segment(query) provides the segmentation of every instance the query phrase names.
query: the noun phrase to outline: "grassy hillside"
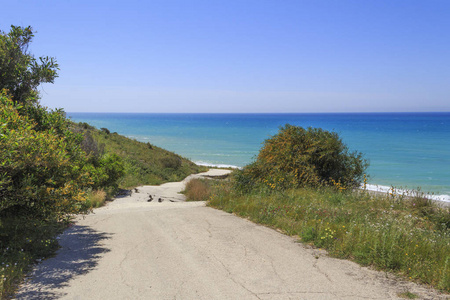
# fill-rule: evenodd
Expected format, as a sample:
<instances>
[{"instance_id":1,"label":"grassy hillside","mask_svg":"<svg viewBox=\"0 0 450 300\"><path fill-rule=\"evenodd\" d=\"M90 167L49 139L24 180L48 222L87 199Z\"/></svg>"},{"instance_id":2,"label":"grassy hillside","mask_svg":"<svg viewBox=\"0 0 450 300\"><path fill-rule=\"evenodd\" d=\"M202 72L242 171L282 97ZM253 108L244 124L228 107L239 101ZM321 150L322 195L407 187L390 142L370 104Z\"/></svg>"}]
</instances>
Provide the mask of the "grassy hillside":
<instances>
[{"instance_id":1,"label":"grassy hillside","mask_svg":"<svg viewBox=\"0 0 450 300\"><path fill-rule=\"evenodd\" d=\"M126 189L141 185L157 185L166 182L182 180L190 174L205 171L205 167L198 166L189 160L182 157L174 153L150 144L137 141L115 133L111 133L108 129L104 128L99 130L86 123L80 123L75 125L79 130L83 131L85 136L84 145L85 150L89 151L94 155L105 153L113 153L121 157L123 161L125 174L118 182L120 188Z\"/></svg>"}]
</instances>

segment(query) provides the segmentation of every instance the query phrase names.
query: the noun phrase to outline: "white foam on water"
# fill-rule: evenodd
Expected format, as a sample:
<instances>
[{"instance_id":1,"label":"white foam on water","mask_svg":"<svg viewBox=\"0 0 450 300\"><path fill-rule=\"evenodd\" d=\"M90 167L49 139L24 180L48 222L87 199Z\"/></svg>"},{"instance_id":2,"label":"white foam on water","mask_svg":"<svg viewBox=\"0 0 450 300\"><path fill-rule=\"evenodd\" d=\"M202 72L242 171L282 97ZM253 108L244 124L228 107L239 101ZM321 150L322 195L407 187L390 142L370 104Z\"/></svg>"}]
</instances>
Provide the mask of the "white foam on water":
<instances>
[{"instance_id":1,"label":"white foam on water","mask_svg":"<svg viewBox=\"0 0 450 300\"><path fill-rule=\"evenodd\" d=\"M241 167L236 166L232 165L222 164L214 164L206 162L200 161L194 161L194 163L200 166L212 167L219 168L228 168L237 169L241 169Z\"/></svg>"},{"instance_id":2,"label":"white foam on water","mask_svg":"<svg viewBox=\"0 0 450 300\"><path fill-rule=\"evenodd\" d=\"M422 193L412 190L403 189L399 189L386 186L370 184L367 184L366 187L367 190L372 191L386 193L392 193L398 195L412 196L416 196L419 193L420 195L421 196L431 200L440 201L450 203L450 195L437 195ZM362 184L360 188L364 188Z\"/></svg>"}]
</instances>

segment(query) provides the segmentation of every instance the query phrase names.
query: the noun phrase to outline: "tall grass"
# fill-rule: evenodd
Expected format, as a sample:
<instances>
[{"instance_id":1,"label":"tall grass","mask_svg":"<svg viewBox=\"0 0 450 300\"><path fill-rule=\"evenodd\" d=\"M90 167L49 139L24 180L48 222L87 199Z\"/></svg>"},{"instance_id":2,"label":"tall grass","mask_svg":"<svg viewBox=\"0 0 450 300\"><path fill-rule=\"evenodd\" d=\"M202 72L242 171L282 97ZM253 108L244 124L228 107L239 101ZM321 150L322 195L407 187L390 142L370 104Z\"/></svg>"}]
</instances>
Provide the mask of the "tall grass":
<instances>
[{"instance_id":1,"label":"tall grass","mask_svg":"<svg viewBox=\"0 0 450 300\"><path fill-rule=\"evenodd\" d=\"M91 208L97 208L104 205L105 202L107 198L107 193L102 189L98 190L91 190L87 192L86 199L86 205L87 205Z\"/></svg>"},{"instance_id":2,"label":"tall grass","mask_svg":"<svg viewBox=\"0 0 450 300\"><path fill-rule=\"evenodd\" d=\"M201 201L209 198L210 197L211 187L211 180L205 179L195 179L197 178L190 180L186 185L186 187L184 193L186 197L187 201Z\"/></svg>"},{"instance_id":3,"label":"tall grass","mask_svg":"<svg viewBox=\"0 0 450 300\"><path fill-rule=\"evenodd\" d=\"M361 191L345 191L334 188L307 188L295 189L282 192L274 191L272 187L262 188L248 194L236 192L230 183L222 182L214 187L209 196L209 205L248 218L253 221L283 230L286 234L296 236L303 242L328 250L329 254L336 257L351 259L363 265L370 265L380 270L391 271L410 280L428 284L445 291L450 292L450 213L448 208L440 208L420 195L409 197L385 194L372 194Z\"/></svg>"}]
</instances>

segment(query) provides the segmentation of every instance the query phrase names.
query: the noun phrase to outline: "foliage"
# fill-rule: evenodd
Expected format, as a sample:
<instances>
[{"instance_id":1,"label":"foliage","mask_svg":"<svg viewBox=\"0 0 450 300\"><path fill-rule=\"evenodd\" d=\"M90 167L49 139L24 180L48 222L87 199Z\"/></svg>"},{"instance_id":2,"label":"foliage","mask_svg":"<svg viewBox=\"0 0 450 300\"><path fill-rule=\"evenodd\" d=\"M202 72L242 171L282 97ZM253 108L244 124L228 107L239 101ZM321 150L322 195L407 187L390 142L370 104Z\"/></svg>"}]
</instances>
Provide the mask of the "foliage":
<instances>
[{"instance_id":1,"label":"foliage","mask_svg":"<svg viewBox=\"0 0 450 300\"><path fill-rule=\"evenodd\" d=\"M176 170L181 167L182 163L182 161L180 157L173 155L167 155L169 156L162 157L160 160L162 165L166 168Z\"/></svg>"},{"instance_id":2,"label":"foliage","mask_svg":"<svg viewBox=\"0 0 450 300\"><path fill-rule=\"evenodd\" d=\"M83 170L85 159L85 153L78 147L82 137L69 131L68 123L60 111L47 112L45 120L40 127L45 126L48 130L38 130L39 124L34 120L19 114L20 105L15 104L3 92L0 96L0 186L0 216L11 215L30 215L42 219L59 219L66 215L83 211L80 203L84 200L83 189L89 185L91 180L89 174Z\"/></svg>"},{"instance_id":3,"label":"foliage","mask_svg":"<svg viewBox=\"0 0 450 300\"><path fill-rule=\"evenodd\" d=\"M246 195L235 189L232 182L223 181L210 190L209 205L248 218L253 221L283 230L287 234L299 237L302 241L327 250L331 256L351 259L363 265L371 265L379 269L394 272L410 280L428 284L445 291L450 292L450 226L450 208L439 208L420 194L409 196L390 194L373 194L363 191L337 190L333 187L321 187L317 188L305 187L278 192L267 186L261 186L259 190L254 189Z\"/></svg>"},{"instance_id":4,"label":"foliage","mask_svg":"<svg viewBox=\"0 0 450 300\"><path fill-rule=\"evenodd\" d=\"M28 48L34 36L31 26L26 27L14 26L12 24L9 34L0 30L0 90L4 89L8 90L14 101L18 103L32 102L36 102L38 96L37 87L42 83L52 83L57 76L58 65L53 57L40 57L37 60L33 55L28 52Z\"/></svg>"},{"instance_id":5,"label":"foliage","mask_svg":"<svg viewBox=\"0 0 450 300\"><path fill-rule=\"evenodd\" d=\"M176 154L147 143L143 143L138 141L127 138L116 133L111 133L105 128L99 130L85 123L80 123L76 124L72 124L72 130L82 133L85 138L83 143L87 149L91 149L91 156L100 156L109 153L108 155L115 155L121 159L123 167L123 175L117 181L119 188L129 188L141 185L160 184L170 181L178 181L182 180L192 173L197 173L205 170L205 168L198 166L190 161Z\"/></svg>"},{"instance_id":6,"label":"foliage","mask_svg":"<svg viewBox=\"0 0 450 300\"><path fill-rule=\"evenodd\" d=\"M113 189L113 191L117 190L118 186L118 181L124 174L124 168L123 163L121 159L118 155L111 153L106 153L98 157L91 157L89 160L90 164L86 164L83 166L83 170L88 172L91 176L91 180L90 188L95 189L99 189L109 187Z\"/></svg>"},{"instance_id":7,"label":"foliage","mask_svg":"<svg viewBox=\"0 0 450 300\"><path fill-rule=\"evenodd\" d=\"M349 151L348 147L342 142L337 133L331 132L318 128L303 128L287 124L279 130L277 134L264 142L264 146L260 151L255 162L247 166L241 171L235 173L236 188L247 191L256 185L267 185L274 189L282 190L295 187L306 186L335 185L343 188L357 186L362 180L365 171L368 165L367 161L363 158L361 153Z\"/></svg>"}]
</instances>

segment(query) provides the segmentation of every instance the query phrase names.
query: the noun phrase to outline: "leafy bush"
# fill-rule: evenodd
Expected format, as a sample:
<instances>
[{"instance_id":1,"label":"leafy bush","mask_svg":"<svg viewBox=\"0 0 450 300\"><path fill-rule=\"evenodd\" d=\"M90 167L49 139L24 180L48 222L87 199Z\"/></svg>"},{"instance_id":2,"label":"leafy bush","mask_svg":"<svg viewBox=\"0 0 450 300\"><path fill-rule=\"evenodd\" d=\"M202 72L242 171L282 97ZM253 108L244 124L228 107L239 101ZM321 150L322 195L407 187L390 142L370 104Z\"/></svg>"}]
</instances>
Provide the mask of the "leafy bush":
<instances>
[{"instance_id":1,"label":"leafy bush","mask_svg":"<svg viewBox=\"0 0 450 300\"><path fill-rule=\"evenodd\" d=\"M67 224L59 222L50 222L34 219L24 216L11 216L5 218L1 217L0 232L0 299L11 299L13 293L25 274L31 270L31 265L40 260L51 256L59 247L56 236L66 228Z\"/></svg>"},{"instance_id":2,"label":"leafy bush","mask_svg":"<svg viewBox=\"0 0 450 300\"><path fill-rule=\"evenodd\" d=\"M274 136L266 140L263 147L260 151L255 162L247 166L241 171L235 172L234 178L238 189L247 190L255 185L265 185L272 189L282 189L306 186L331 185L344 188L358 185L362 180L365 171L368 165L367 161L363 158L361 153L349 151L348 147L342 142L337 133L331 132L318 128L303 128L287 124Z\"/></svg>"},{"instance_id":3,"label":"leafy bush","mask_svg":"<svg viewBox=\"0 0 450 300\"><path fill-rule=\"evenodd\" d=\"M123 163L120 157L113 153L106 153L100 158L94 160L92 165L85 165L83 170L89 171L92 177L91 188L98 189L104 187L111 187L116 190L118 187L117 181L124 175L124 168Z\"/></svg>"},{"instance_id":4,"label":"leafy bush","mask_svg":"<svg viewBox=\"0 0 450 300\"><path fill-rule=\"evenodd\" d=\"M84 201L83 188L87 187L91 180L89 174L83 171L83 166L85 162L85 153L78 147L82 136L72 133L68 128L68 123L59 111L47 112L47 119L50 129L42 131L37 130L37 123L28 117L20 115L18 110L23 107L16 105L2 91L0 98L0 216L10 214L23 214L45 219L60 218L67 214L83 211L80 202Z\"/></svg>"},{"instance_id":5,"label":"leafy bush","mask_svg":"<svg viewBox=\"0 0 450 300\"><path fill-rule=\"evenodd\" d=\"M85 151L87 155L89 155L94 158L98 158L99 157L104 153L104 149L101 149L98 144L94 139L90 133L89 131L86 131L83 136L84 136L83 140L81 144L81 148Z\"/></svg>"},{"instance_id":6,"label":"leafy bush","mask_svg":"<svg viewBox=\"0 0 450 300\"><path fill-rule=\"evenodd\" d=\"M181 158L175 155L170 155L172 156L167 156L160 159L162 165L166 168L174 169L175 170L181 167L182 163L182 162Z\"/></svg>"},{"instance_id":7,"label":"leafy bush","mask_svg":"<svg viewBox=\"0 0 450 300\"><path fill-rule=\"evenodd\" d=\"M101 131L109 135L110 134L110 130L106 128L101 128Z\"/></svg>"}]
</instances>

